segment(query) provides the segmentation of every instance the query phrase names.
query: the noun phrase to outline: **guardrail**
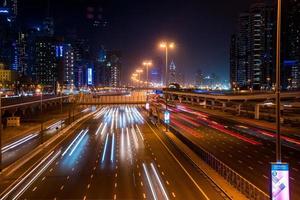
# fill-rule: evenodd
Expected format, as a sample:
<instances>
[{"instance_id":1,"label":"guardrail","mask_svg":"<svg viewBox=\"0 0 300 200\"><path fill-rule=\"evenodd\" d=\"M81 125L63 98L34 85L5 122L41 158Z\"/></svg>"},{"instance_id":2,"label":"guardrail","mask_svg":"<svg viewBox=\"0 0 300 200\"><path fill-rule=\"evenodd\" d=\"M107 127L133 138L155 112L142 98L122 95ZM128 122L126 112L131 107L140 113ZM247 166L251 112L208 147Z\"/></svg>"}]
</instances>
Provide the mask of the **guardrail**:
<instances>
[{"instance_id":1,"label":"guardrail","mask_svg":"<svg viewBox=\"0 0 300 200\"><path fill-rule=\"evenodd\" d=\"M195 153L213 169L220 175L229 183L240 192L246 196L247 198L255 200L269 200L270 196L256 186L250 182L227 165L218 159L213 155L194 143L190 140L181 134L177 129L172 126L169 126L170 130L184 143L190 147Z\"/></svg>"}]
</instances>

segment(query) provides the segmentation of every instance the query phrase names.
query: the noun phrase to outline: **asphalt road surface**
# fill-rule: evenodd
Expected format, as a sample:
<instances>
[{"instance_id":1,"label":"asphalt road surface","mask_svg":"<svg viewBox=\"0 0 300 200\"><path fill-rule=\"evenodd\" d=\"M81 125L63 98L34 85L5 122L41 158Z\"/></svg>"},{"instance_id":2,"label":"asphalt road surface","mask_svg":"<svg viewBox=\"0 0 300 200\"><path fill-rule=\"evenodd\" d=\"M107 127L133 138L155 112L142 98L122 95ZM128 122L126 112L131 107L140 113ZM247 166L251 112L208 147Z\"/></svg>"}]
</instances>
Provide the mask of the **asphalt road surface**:
<instances>
[{"instance_id":1,"label":"asphalt road surface","mask_svg":"<svg viewBox=\"0 0 300 200\"><path fill-rule=\"evenodd\" d=\"M187 106L177 106L177 108L171 107L171 125L175 127L187 138L216 157L259 188L269 194L270 174L270 162L275 162L275 137L274 133L254 127L225 119L211 116L202 112L193 110ZM290 166L290 187L291 199L300 199L300 172L300 156L299 152L300 148L300 140L294 135L282 138L282 162L288 162Z\"/></svg>"},{"instance_id":2,"label":"asphalt road surface","mask_svg":"<svg viewBox=\"0 0 300 200\"><path fill-rule=\"evenodd\" d=\"M225 195L211 182L172 146L156 127L148 123L145 117L136 106L106 106L94 114L91 118L76 129L74 133L52 151L45 154L39 163L32 167L2 193L1 199L106 199L197 199L226 199Z\"/></svg>"}]
</instances>

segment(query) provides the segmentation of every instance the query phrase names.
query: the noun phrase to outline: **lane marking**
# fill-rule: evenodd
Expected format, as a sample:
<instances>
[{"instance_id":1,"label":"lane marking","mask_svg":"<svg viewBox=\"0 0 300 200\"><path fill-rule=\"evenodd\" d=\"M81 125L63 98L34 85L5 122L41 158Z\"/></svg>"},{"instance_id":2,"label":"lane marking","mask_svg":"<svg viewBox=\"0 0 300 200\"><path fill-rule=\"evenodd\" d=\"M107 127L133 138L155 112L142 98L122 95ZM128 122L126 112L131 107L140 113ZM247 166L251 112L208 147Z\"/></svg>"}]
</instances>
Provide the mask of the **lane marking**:
<instances>
[{"instance_id":1,"label":"lane marking","mask_svg":"<svg viewBox=\"0 0 300 200\"><path fill-rule=\"evenodd\" d=\"M205 199L210 200L209 198L197 183L184 167L171 151L162 140L158 135L158 133L154 130L153 129L149 124L147 121L145 121L148 126L156 136L166 149L169 153L179 165L182 169L187 175L193 183L205 198Z\"/></svg>"}]
</instances>

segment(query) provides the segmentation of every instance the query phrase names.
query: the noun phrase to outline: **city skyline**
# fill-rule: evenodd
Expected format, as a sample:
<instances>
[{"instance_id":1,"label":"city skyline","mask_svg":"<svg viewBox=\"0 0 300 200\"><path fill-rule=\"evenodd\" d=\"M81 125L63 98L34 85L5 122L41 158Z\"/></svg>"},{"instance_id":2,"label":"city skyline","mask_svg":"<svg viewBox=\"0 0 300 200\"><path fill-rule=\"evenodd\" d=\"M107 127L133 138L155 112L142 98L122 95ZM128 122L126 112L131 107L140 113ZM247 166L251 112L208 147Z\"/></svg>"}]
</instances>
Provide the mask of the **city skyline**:
<instances>
[{"instance_id":1,"label":"city skyline","mask_svg":"<svg viewBox=\"0 0 300 200\"><path fill-rule=\"evenodd\" d=\"M222 79L229 79L229 37L235 29L235 20L239 12L247 9L247 5L253 1L240 3L239 1L233 1L236 6L230 8L227 3L220 2L216 3L210 2L203 2L208 5L202 7L196 2L192 1L189 3L165 1L161 2L156 1L148 2L140 2L130 1L127 6L126 2L117 1L107 2L103 1L98 4L103 18L107 23L105 28L99 32L99 43L104 44L107 48L118 49L122 50L125 70L122 78L126 80L131 72L130 70L137 66L142 58L152 56L161 56L156 44L163 39L168 39L176 41L178 49L172 53L173 59L177 63L179 72L183 67L187 77L193 78L193 74L199 67L208 74L215 72L220 75ZM72 5L64 1L50 1L50 15L53 15L55 19L56 31L61 34L70 34L78 30L77 24L81 24L85 16L85 8L91 5L95 6L95 1L75 1ZM31 24L38 23L36 16L47 16L47 2L38 2L32 1L26 1L25 9L26 12L25 16ZM69 13L63 13L63 7L68 7ZM215 15L211 15L214 9L219 10ZM35 14L27 14L28 10L33 10ZM80 23L70 23L75 18ZM78 31L85 36L90 36L83 31ZM184 8L184 12L182 11L178 12L178 8ZM20 12L22 14L22 3L21 1ZM215 24L225 24L221 27ZM224 6L229 9L222 9ZM190 13L184 16L183 13Z\"/></svg>"}]
</instances>

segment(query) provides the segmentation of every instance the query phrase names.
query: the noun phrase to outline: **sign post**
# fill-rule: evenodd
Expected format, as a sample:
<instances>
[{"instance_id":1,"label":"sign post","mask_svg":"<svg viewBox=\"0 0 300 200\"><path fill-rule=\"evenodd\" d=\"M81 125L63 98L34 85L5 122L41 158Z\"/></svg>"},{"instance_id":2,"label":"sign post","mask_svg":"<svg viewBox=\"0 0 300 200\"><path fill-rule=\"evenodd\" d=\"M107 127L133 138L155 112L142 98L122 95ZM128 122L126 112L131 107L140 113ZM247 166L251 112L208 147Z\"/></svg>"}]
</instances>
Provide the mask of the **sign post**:
<instances>
[{"instance_id":1,"label":"sign post","mask_svg":"<svg viewBox=\"0 0 300 200\"><path fill-rule=\"evenodd\" d=\"M281 163L277 162L275 163L271 163L271 199L274 200L290 200L289 187L289 167L288 163Z\"/></svg>"}]
</instances>

